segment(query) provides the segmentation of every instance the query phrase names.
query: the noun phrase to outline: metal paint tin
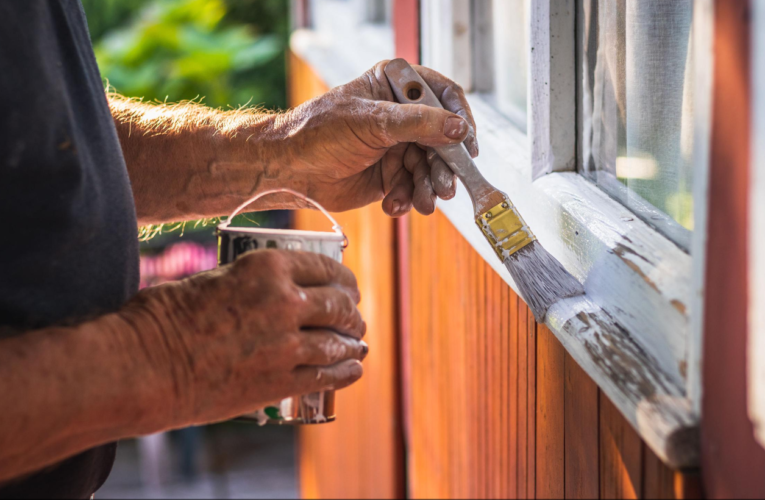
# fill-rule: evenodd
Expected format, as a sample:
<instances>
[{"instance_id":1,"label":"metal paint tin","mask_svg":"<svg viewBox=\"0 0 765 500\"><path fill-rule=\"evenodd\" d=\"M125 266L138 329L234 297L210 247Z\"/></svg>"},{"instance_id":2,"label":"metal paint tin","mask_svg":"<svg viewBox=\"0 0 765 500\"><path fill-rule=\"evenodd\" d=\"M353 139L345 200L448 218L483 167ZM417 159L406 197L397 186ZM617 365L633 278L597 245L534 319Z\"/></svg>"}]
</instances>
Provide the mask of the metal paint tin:
<instances>
[{"instance_id":1,"label":"metal paint tin","mask_svg":"<svg viewBox=\"0 0 765 500\"><path fill-rule=\"evenodd\" d=\"M226 221L220 224L217 229L218 241L218 266L233 262L240 255L246 252L267 249L279 249L308 251L322 254L342 263L342 253L347 244L347 240L340 227L331 215L317 203L301 194L287 189L265 191L237 208ZM326 215L333 224L333 232L229 227L229 221L249 204L264 196L278 192L284 192L292 194L312 204ZM315 424L335 421L335 393L331 390L288 398L253 413L244 415L236 420L254 422L261 425L270 424Z\"/></svg>"}]
</instances>

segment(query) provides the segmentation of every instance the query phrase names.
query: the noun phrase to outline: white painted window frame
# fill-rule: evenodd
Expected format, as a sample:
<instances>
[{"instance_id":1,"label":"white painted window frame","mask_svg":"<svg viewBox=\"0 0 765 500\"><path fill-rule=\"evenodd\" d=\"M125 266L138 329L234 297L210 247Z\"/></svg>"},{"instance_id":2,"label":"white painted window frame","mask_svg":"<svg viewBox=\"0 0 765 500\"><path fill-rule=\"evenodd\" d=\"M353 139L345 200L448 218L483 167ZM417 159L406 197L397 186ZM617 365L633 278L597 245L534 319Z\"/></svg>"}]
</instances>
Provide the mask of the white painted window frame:
<instances>
[{"instance_id":1,"label":"white painted window frame","mask_svg":"<svg viewBox=\"0 0 765 500\"><path fill-rule=\"evenodd\" d=\"M752 33L753 39L753 75L754 121L752 131L752 180L750 194L750 248L749 252L751 275L749 301L748 386L748 404L750 417L754 425L756 438L765 448L765 144L762 140L765 135L765 5L761 2L753 2L754 20Z\"/></svg>"},{"instance_id":2,"label":"white painted window frame","mask_svg":"<svg viewBox=\"0 0 765 500\"><path fill-rule=\"evenodd\" d=\"M333 87L347 83L361 75L379 61L395 57L393 30L390 24L367 22L368 14L368 0L313 0L311 7L311 15L314 27L296 30L291 34L290 49L305 60L317 71L328 86Z\"/></svg>"},{"instance_id":3,"label":"white painted window frame","mask_svg":"<svg viewBox=\"0 0 765 500\"><path fill-rule=\"evenodd\" d=\"M547 324L567 349L623 413L658 456L674 468L698 466L698 419L701 395L701 347L709 135L710 127L713 9L711 0L695 1L694 36L696 65L695 168L694 180L695 220L691 256L576 172L576 0L532 0L530 13L528 134L516 127L479 93L468 95L478 126L481 153L476 162L488 180L509 194L544 246L584 283L588 297L566 301L549 311ZM468 89L481 78L469 60L471 38L482 39L466 31L471 0L421 0L422 63L440 70ZM471 244L517 292L514 282L475 226L469 196L460 186L457 196L449 202L439 202L439 207ZM614 320L608 325L587 325L577 315L599 307ZM609 339L612 348L606 352L592 353L594 335ZM650 387L651 398L633 388L637 386Z\"/></svg>"}]
</instances>

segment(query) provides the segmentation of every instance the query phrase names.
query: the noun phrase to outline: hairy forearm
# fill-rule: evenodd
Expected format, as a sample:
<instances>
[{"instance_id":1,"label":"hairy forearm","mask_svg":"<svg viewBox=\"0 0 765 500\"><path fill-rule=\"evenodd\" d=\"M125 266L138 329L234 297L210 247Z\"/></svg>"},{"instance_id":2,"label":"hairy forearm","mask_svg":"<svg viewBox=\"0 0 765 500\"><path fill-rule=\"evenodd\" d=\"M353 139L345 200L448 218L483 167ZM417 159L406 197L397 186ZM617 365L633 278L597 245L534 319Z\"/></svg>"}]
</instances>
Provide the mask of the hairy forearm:
<instances>
[{"instance_id":1,"label":"hairy forearm","mask_svg":"<svg viewBox=\"0 0 765 500\"><path fill-rule=\"evenodd\" d=\"M247 199L260 191L290 185L285 137L285 116L252 110L220 111L193 103L183 103L172 105L148 104L110 94L109 100L131 180L139 222L143 224L185 220L226 215ZM263 204L257 208L269 208Z\"/></svg>"},{"instance_id":2,"label":"hairy forearm","mask_svg":"<svg viewBox=\"0 0 765 500\"><path fill-rule=\"evenodd\" d=\"M76 327L43 329L0 341L0 388L3 410L0 414L0 483L39 470L92 447L126 437L155 432L171 421L168 394L172 394L172 384L152 371L146 361L145 349L140 344L131 325L115 313Z\"/></svg>"}]
</instances>

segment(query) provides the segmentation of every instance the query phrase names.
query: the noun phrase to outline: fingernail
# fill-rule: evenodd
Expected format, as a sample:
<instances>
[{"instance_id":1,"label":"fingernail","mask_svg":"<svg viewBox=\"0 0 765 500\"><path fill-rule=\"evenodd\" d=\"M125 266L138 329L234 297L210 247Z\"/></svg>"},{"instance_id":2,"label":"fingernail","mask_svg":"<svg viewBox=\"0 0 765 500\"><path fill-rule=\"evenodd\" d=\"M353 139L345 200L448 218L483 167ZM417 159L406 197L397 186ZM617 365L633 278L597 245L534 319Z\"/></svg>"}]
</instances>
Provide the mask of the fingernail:
<instances>
[{"instance_id":1,"label":"fingernail","mask_svg":"<svg viewBox=\"0 0 765 500\"><path fill-rule=\"evenodd\" d=\"M445 123L444 130L444 134L448 137L452 139L458 139L462 138L465 134L467 130L467 122L463 119L456 116L452 116L447 119Z\"/></svg>"},{"instance_id":2,"label":"fingernail","mask_svg":"<svg viewBox=\"0 0 765 500\"><path fill-rule=\"evenodd\" d=\"M361 348L362 350L363 358L365 358L369 351L369 347L367 343L363 341L360 341Z\"/></svg>"},{"instance_id":3,"label":"fingernail","mask_svg":"<svg viewBox=\"0 0 765 500\"><path fill-rule=\"evenodd\" d=\"M400 201L394 200L392 204L391 215L395 215L400 212L401 206Z\"/></svg>"}]
</instances>

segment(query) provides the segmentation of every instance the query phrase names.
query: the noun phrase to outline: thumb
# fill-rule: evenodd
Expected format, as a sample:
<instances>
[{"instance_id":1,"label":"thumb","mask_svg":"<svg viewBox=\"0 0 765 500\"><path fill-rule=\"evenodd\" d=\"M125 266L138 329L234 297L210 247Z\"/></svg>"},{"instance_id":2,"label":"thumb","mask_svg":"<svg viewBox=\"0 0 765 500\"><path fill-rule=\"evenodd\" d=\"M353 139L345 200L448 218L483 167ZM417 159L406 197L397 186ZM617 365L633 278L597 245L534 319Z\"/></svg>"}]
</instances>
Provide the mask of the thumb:
<instances>
[{"instance_id":1,"label":"thumb","mask_svg":"<svg viewBox=\"0 0 765 500\"><path fill-rule=\"evenodd\" d=\"M383 106L380 125L385 134L385 138L391 142L390 146L405 142L415 142L421 145L430 147L460 143L465 140L469 132L469 125L467 121L458 115L443 109L420 104L401 104L388 102Z\"/></svg>"}]
</instances>

